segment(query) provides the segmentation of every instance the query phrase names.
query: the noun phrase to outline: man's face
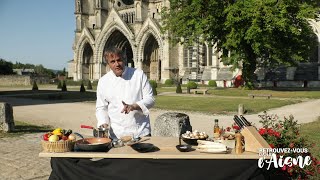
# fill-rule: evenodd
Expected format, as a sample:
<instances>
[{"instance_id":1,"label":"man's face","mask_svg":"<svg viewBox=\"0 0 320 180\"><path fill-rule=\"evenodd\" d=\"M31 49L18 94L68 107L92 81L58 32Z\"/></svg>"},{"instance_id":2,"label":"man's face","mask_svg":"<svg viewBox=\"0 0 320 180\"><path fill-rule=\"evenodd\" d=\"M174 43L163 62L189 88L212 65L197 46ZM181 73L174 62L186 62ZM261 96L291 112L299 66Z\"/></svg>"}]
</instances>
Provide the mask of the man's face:
<instances>
[{"instance_id":1,"label":"man's face","mask_svg":"<svg viewBox=\"0 0 320 180\"><path fill-rule=\"evenodd\" d=\"M107 58L108 63L111 69L114 73L117 76L121 76L124 70L124 66L125 66L123 61L119 55L117 54L108 54L106 58Z\"/></svg>"}]
</instances>

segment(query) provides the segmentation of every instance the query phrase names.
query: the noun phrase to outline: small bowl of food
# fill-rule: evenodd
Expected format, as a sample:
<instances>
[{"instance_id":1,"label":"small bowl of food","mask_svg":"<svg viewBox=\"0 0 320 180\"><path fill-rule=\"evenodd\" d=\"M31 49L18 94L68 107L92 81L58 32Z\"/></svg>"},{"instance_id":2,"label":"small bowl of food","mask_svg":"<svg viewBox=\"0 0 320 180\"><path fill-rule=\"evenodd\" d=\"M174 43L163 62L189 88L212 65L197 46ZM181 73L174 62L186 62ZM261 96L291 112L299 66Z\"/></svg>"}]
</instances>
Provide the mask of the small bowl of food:
<instances>
[{"instance_id":1,"label":"small bowl of food","mask_svg":"<svg viewBox=\"0 0 320 180\"><path fill-rule=\"evenodd\" d=\"M176 148L181 152L188 152L192 150L191 145L177 145Z\"/></svg>"},{"instance_id":2,"label":"small bowl of food","mask_svg":"<svg viewBox=\"0 0 320 180\"><path fill-rule=\"evenodd\" d=\"M200 132L196 130L192 132L188 131L185 133L181 135L182 140L186 143L190 145L198 145L197 140L205 140L209 137L208 136L205 132Z\"/></svg>"},{"instance_id":3,"label":"small bowl of food","mask_svg":"<svg viewBox=\"0 0 320 180\"><path fill-rule=\"evenodd\" d=\"M234 140L235 138L235 133L233 132L224 132L224 134L222 134L223 139L228 140Z\"/></svg>"}]
</instances>

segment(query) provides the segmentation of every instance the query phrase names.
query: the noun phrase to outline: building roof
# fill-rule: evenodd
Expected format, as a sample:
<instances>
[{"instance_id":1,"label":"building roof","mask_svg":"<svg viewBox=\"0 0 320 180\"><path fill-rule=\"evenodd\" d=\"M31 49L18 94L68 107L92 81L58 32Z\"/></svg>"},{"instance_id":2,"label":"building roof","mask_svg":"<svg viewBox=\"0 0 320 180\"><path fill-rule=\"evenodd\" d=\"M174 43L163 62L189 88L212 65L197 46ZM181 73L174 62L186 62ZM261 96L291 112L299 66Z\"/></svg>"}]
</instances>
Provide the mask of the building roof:
<instances>
[{"instance_id":1,"label":"building roof","mask_svg":"<svg viewBox=\"0 0 320 180\"><path fill-rule=\"evenodd\" d=\"M35 72L35 70L33 69L13 69L13 73L14 72L19 75L23 75L36 73Z\"/></svg>"}]
</instances>

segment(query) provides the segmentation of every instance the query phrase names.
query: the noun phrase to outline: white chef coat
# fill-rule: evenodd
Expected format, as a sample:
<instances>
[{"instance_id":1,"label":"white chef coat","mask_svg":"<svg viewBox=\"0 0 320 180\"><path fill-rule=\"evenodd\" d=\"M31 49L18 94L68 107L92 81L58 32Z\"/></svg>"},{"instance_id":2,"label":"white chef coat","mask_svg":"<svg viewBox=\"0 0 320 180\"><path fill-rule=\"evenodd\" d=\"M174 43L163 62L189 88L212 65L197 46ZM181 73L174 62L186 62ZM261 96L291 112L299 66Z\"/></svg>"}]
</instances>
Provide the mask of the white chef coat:
<instances>
[{"instance_id":1,"label":"white chef coat","mask_svg":"<svg viewBox=\"0 0 320 180\"><path fill-rule=\"evenodd\" d=\"M113 139L118 139L124 136L130 135L139 136L144 136L152 133L151 132L149 113L149 109L155 104L152 88L146 76L143 71L135 68L126 67L121 77L117 77L112 70L99 79L97 90L96 113L96 117L98 121L97 126L107 123L107 124L111 125L110 136ZM140 106L141 110L137 110L131 111L127 114L121 112L124 106L122 101L129 105L135 103Z\"/></svg>"}]
</instances>

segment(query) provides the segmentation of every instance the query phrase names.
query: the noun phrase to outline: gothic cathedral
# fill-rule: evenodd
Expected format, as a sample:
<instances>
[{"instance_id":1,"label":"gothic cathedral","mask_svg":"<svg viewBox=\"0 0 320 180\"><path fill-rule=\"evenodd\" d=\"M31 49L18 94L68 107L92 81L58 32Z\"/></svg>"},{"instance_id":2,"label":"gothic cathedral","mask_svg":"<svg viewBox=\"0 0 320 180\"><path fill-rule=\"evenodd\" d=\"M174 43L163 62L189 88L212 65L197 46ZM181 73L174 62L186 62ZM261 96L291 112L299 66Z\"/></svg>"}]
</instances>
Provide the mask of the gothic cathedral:
<instances>
[{"instance_id":1,"label":"gothic cathedral","mask_svg":"<svg viewBox=\"0 0 320 180\"><path fill-rule=\"evenodd\" d=\"M197 44L193 46L174 45L170 44L166 34L162 34L160 29L161 25L161 9L164 7L169 7L169 0L75 0L75 16L76 20L75 39L73 46L74 54L74 59L72 63L73 75L74 80L88 79L89 80L97 80L109 71L109 69L103 57L103 51L109 47L115 46L124 50L127 57L127 66L142 69L149 79L162 83L167 79L173 79L182 82L193 80L204 83L210 80L215 80L219 86L226 87L232 86L233 81L241 74L241 70L231 71L229 66L223 65L219 60L220 52L217 52L214 46L208 43L201 44ZM315 22L315 30L318 36L320 36L319 22ZM317 80L320 80L320 66L317 70ZM320 59L318 55L318 63Z\"/></svg>"}]
</instances>

